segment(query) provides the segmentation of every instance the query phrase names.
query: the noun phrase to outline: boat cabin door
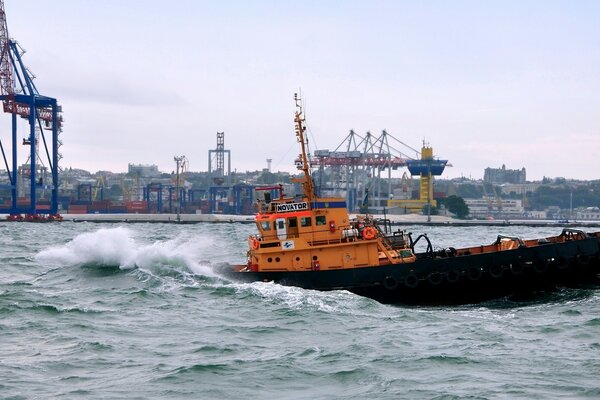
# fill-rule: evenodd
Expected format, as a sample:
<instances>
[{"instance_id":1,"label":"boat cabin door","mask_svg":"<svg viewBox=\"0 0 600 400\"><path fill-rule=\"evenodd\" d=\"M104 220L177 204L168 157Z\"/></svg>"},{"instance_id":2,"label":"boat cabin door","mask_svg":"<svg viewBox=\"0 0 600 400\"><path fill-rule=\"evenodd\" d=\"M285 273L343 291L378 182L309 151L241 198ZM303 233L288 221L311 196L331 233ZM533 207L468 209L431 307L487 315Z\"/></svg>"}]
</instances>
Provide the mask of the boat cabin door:
<instances>
[{"instance_id":1,"label":"boat cabin door","mask_svg":"<svg viewBox=\"0 0 600 400\"><path fill-rule=\"evenodd\" d=\"M277 236L279 240L286 240L287 238L286 218L278 218L275 220L276 230Z\"/></svg>"}]
</instances>

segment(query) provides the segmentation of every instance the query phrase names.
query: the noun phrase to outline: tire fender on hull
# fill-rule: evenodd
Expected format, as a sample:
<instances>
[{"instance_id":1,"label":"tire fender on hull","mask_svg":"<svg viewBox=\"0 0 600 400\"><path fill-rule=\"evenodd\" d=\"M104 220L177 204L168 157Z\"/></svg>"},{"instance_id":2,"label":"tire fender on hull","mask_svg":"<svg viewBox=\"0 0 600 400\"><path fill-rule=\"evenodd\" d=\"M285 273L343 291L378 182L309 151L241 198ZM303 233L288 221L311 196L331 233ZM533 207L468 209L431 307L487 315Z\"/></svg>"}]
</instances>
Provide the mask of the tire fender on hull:
<instances>
[{"instance_id":1,"label":"tire fender on hull","mask_svg":"<svg viewBox=\"0 0 600 400\"><path fill-rule=\"evenodd\" d=\"M450 269L446 274L446 278L449 283L455 283L459 281L460 279L461 274L459 270L455 269Z\"/></svg>"},{"instance_id":2,"label":"tire fender on hull","mask_svg":"<svg viewBox=\"0 0 600 400\"><path fill-rule=\"evenodd\" d=\"M577 263L581 266L585 266L589 265L590 261L590 257L587 255L582 254L578 254L577 257Z\"/></svg>"},{"instance_id":3,"label":"tire fender on hull","mask_svg":"<svg viewBox=\"0 0 600 400\"><path fill-rule=\"evenodd\" d=\"M427 279L430 284L434 286L440 285L443 281L444 276L441 272L437 271L432 271L429 275Z\"/></svg>"},{"instance_id":4,"label":"tire fender on hull","mask_svg":"<svg viewBox=\"0 0 600 400\"><path fill-rule=\"evenodd\" d=\"M520 261L515 261L511 263L510 268L511 272L515 275L519 275L524 272L524 264Z\"/></svg>"},{"instance_id":5,"label":"tire fender on hull","mask_svg":"<svg viewBox=\"0 0 600 400\"><path fill-rule=\"evenodd\" d=\"M398 288L398 282L395 277L388 275L382 281L382 286L386 289L392 291Z\"/></svg>"},{"instance_id":6,"label":"tire fender on hull","mask_svg":"<svg viewBox=\"0 0 600 400\"><path fill-rule=\"evenodd\" d=\"M479 280L481 278L482 272L480 267L470 267L468 270L467 274L470 280L475 281Z\"/></svg>"},{"instance_id":7,"label":"tire fender on hull","mask_svg":"<svg viewBox=\"0 0 600 400\"><path fill-rule=\"evenodd\" d=\"M569 268L570 262L568 258L561 256L559 256L556 260L556 267L561 270L563 270Z\"/></svg>"},{"instance_id":8,"label":"tire fender on hull","mask_svg":"<svg viewBox=\"0 0 600 400\"><path fill-rule=\"evenodd\" d=\"M410 272L405 276L404 281L405 285L410 288L415 288L418 286L419 280L417 276L414 272Z\"/></svg>"},{"instance_id":9,"label":"tire fender on hull","mask_svg":"<svg viewBox=\"0 0 600 400\"><path fill-rule=\"evenodd\" d=\"M494 264L489 267L488 272L491 277L497 279L501 278L504 274L504 266L502 265Z\"/></svg>"},{"instance_id":10,"label":"tire fender on hull","mask_svg":"<svg viewBox=\"0 0 600 400\"><path fill-rule=\"evenodd\" d=\"M543 259L537 259L533 264L533 268L536 273L542 274L547 272L548 270L548 264L547 260Z\"/></svg>"}]
</instances>

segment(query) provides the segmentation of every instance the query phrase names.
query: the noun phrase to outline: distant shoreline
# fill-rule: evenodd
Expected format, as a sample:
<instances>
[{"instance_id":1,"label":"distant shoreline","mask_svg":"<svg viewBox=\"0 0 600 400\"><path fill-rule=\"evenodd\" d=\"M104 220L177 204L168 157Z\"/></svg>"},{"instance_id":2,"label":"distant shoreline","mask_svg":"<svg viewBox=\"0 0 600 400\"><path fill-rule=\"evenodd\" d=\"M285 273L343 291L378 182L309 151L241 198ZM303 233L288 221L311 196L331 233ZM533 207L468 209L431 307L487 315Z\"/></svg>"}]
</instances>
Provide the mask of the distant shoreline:
<instances>
[{"instance_id":1,"label":"distant shoreline","mask_svg":"<svg viewBox=\"0 0 600 400\"><path fill-rule=\"evenodd\" d=\"M62 214L64 221L100 223L179 223L184 224L207 223L254 223L255 215L202 214L180 214L178 219L177 214ZM600 227L600 221L573 221L566 223L553 220L462 220L441 216L431 216L431 222L426 221L428 216L412 214L404 215L385 215L392 225L420 225L465 227L466 226L519 226L542 227L546 226L553 227ZM376 219L382 219L384 215L371 215Z\"/></svg>"}]
</instances>

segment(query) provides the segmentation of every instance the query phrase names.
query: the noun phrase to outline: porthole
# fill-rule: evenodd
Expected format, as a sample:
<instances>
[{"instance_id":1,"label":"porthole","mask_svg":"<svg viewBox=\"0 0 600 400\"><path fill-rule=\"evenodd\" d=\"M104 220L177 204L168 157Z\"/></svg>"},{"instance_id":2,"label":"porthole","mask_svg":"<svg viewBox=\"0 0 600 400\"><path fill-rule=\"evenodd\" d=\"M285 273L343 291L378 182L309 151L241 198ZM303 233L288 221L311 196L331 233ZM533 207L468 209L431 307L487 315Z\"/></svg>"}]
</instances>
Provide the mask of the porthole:
<instances>
[{"instance_id":1,"label":"porthole","mask_svg":"<svg viewBox=\"0 0 600 400\"><path fill-rule=\"evenodd\" d=\"M276 262L280 262L280 258L278 257L276 257L275 260Z\"/></svg>"},{"instance_id":2,"label":"porthole","mask_svg":"<svg viewBox=\"0 0 600 400\"><path fill-rule=\"evenodd\" d=\"M272 258L270 256L267 260L268 262L272 262Z\"/></svg>"}]
</instances>

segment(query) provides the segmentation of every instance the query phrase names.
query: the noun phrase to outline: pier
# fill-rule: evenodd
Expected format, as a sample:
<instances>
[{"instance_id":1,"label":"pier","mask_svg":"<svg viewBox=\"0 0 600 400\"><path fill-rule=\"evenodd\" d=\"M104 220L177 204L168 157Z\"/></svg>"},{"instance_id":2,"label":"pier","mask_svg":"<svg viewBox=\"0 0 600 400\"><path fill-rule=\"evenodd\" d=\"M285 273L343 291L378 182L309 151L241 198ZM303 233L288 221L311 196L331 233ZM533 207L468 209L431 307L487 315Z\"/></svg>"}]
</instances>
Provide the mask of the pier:
<instances>
[{"instance_id":1,"label":"pier","mask_svg":"<svg viewBox=\"0 0 600 400\"><path fill-rule=\"evenodd\" d=\"M119 214L62 214L63 221L101 223L180 223L184 224L205 223L254 223L255 219L254 215L206 214L163 214L128 214L123 213ZM431 222L426 215L407 214L405 215L385 215L392 225L420 225L465 227L470 226L503 226L560 227L600 227L600 221L582 221L560 222L553 220L463 220L442 216L431 216ZM384 215L372 215L376 219L384 219Z\"/></svg>"}]
</instances>

